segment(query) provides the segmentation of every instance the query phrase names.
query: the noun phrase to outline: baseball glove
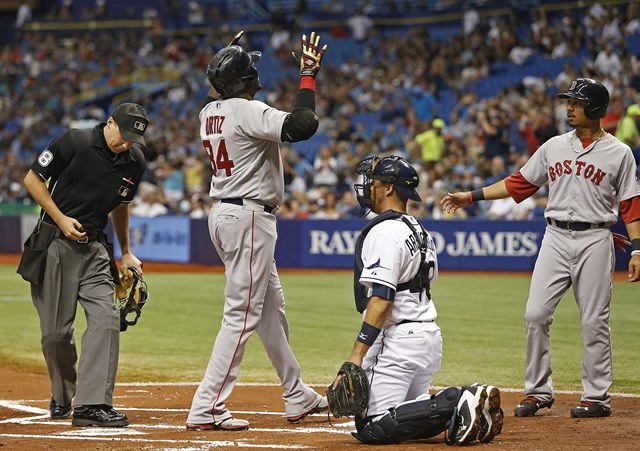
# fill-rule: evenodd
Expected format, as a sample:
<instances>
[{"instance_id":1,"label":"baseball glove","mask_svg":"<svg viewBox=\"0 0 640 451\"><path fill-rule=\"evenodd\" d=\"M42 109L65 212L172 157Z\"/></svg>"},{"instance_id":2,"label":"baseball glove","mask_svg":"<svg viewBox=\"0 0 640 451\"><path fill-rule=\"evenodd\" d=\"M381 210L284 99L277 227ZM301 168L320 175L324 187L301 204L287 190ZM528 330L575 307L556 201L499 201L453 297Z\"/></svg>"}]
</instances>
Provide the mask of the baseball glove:
<instances>
[{"instance_id":1,"label":"baseball glove","mask_svg":"<svg viewBox=\"0 0 640 451\"><path fill-rule=\"evenodd\" d=\"M327 397L330 410L336 419L343 416L357 415L363 412L367 408L369 397L369 384L364 370L359 366L351 362L346 361L341 367L337 376L343 375L335 389L332 384L327 387Z\"/></svg>"},{"instance_id":2,"label":"baseball glove","mask_svg":"<svg viewBox=\"0 0 640 451\"><path fill-rule=\"evenodd\" d=\"M129 276L125 279L123 274L120 274L120 285L115 285L116 301L116 305L120 313L120 331L126 331L128 326L132 326L136 324L141 314L141 310L147 301L149 296L148 294L147 285L138 271L135 267L129 267L127 271ZM128 315L131 319L127 319Z\"/></svg>"}]
</instances>

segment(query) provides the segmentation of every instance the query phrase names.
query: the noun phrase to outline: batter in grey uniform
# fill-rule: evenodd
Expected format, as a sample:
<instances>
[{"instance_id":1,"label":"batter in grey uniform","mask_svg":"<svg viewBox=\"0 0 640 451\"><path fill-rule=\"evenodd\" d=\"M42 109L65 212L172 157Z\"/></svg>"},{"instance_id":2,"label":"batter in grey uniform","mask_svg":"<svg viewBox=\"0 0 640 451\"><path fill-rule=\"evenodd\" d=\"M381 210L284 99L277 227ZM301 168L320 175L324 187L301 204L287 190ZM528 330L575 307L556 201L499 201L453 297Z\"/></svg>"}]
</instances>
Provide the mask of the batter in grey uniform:
<instances>
[{"instance_id":1,"label":"batter in grey uniform","mask_svg":"<svg viewBox=\"0 0 640 451\"><path fill-rule=\"evenodd\" d=\"M525 399L515 407L515 416L532 416L542 407L551 407L554 401L551 371L549 331L555 309L564 293L572 286L580 313L584 342L582 373L583 392L580 404L571 410L572 417L603 417L611 414L612 358L609 322L612 280L615 263L614 244L622 246L625 240L623 236L612 236L610 226L616 222L620 211L633 246L628 271L628 282L640 281L640 188L634 158L629 147L602 129L599 120L608 111L609 93L601 83L591 79L580 78L571 83L569 91L558 96L567 100L567 120L575 130L553 138L542 145L518 173L492 185L472 192L448 194L441 203L448 212L478 200L512 197L519 202L535 193L544 183L549 182L549 197L545 215L548 225L533 272L525 315L526 343Z\"/></svg>"},{"instance_id":2,"label":"batter in grey uniform","mask_svg":"<svg viewBox=\"0 0 640 451\"><path fill-rule=\"evenodd\" d=\"M209 228L211 239L225 267L226 278L224 316L205 375L194 396L186 427L190 430L240 430L249 428L248 420L234 418L224 403L234 388L247 341L254 330L258 335L282 382L287 420L295 424L311 413L321 412L327 408L327 400L302 382L299 367L290 347L288 323L285 314L285 301L274 258L278 224L273 213L282 202L284 194L283 164L279 150L279 142L296 142L310 138L317 131L318 121L315 111L315 78L326 47L319 49L319 38L312 32L308 45L304 34L302 38L301 78L300 89L294 110L290 113L274 109L253 98L261 86L255 63L261 56L260 52L247 52L236 44L242 36L241 31L227 47L219 51L209 63L207 74L213 89L206 105L200 113L200 134L213 171L210 194L214 202L209 215Z\"/></svg>"},{"instance_id":3,"label":"batter in grey uniform","mask_svg":"<svg viewBox=\"0 0 640 451\"><path fill-rule=\"evenodd\" d=\"M140 105L128 103L117 107L107 121L91 129L72 129L57 138L39 155L24 180L25 186L42 209L42 216L34 232L27 242L19 273L34 258L33 242L40 243L40 276L31 279L31 296L40 318L42 349L50 375L52 396L50 410L52 419L68 418L74 406L72 425L77 426L127 426L128 418L111 407L119 354L120 321L119 313L114 303L114 279L119 281L111 246L102 232L111 213L113 226L122 251L122 268L134 267L141 272L141 263L131 252L129 245L129 207L145 169L144 152L133 143L144 145L143 135L149 123L146 113ZM82 348L77 371L75 366L77 359L73 325L78 301L86 313L87 327L82 338Z\"/></svg>"}]
</instances>

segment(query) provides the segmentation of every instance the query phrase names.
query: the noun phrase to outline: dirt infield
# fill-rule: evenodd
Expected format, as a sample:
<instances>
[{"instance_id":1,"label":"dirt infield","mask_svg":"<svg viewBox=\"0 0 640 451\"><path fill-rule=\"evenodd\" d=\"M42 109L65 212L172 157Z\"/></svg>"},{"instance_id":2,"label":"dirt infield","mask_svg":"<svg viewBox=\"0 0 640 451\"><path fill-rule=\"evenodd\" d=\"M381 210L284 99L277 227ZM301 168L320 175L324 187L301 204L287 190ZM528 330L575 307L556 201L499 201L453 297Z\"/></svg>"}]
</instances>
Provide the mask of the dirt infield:
<instances>
[{"instance_id":1,"label":"dirt infield","mask_svg":"<svg viewBox=\"0 0 640 451\"><path fill-rule=\"evenodd\" d=\"M116 384L114 406L128 415L131 423L127 428L73 428L69 420L53 421L48 418L49 393L47 375L0 367L0 449L5 450L175 450L179 449L198 450L240 448L277 449L404 449L449 449L443 442L443 436L394 446L376 447L362 445L349 434L355 428L349 419L332 420L330 425L326 415L312 415L297 425L289 424L284 417L281 388L270 386L237 386L228 404L236 416L251 421L251 429L239 432L186 432L184 425L192 396L196 388L195 384ZM512 408L522 397L522 393L502 392L502 403L506 416L503 432L490 444L475 444L473 449L502 450L637 450L640 446L640 397L614 397L614 412L610 418L573 420L568 413L580 395L558 395L554 407L533 418L514 418Z\"/></svg>"}]
</instances>

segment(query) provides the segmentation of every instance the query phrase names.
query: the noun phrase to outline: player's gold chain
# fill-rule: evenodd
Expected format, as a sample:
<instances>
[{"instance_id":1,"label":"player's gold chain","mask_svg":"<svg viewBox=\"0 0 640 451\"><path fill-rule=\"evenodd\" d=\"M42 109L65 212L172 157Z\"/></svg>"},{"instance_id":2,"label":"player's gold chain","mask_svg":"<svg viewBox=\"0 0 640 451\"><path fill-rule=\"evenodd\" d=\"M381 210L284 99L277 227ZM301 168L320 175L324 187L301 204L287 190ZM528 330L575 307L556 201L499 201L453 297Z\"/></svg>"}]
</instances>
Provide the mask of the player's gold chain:
<instances>
[{"instance_id":1,"label":"player's gold chain","mask_svg":"<svg viewBox=\"0 0 640 451\"><path fill-rule=\"evenodd\" d=\"M593 144L586 149L583 149L586 151L592 149L603 136L605 133L603 129L601 127L601 130L597 138ZM576 149L573 144L573 138L576 137L576 132L575 129L573 134L570 138L570 144L574 153L579 153L582 151L577 149Z\"/></svg>"}]
</instances>

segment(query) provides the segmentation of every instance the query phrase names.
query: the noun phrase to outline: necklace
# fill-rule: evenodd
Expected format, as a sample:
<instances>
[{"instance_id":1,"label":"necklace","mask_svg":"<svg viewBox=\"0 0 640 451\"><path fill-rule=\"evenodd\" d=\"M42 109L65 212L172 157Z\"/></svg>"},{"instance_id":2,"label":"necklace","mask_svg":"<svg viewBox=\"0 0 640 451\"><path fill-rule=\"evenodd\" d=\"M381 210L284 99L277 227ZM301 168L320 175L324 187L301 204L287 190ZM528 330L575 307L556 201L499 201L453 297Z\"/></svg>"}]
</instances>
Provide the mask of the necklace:
<instances>
[{"instance_id":1,"label":"necklace","mask_svg":"<svg viewBox=\"0 0 640 451\"><path fill-rule=\"evenodd\" d=\"M605 133L602 127L598 136L594 142L586 149L583 150L587 151L593 149L599 140L603 137ZM574 153L579 153L582 151L580 150L575 148L573 144L573 138L576 137L576 133L575 129L573 134L570 138L570 144L572 149Z\"/></svg>"}]
</instances>

